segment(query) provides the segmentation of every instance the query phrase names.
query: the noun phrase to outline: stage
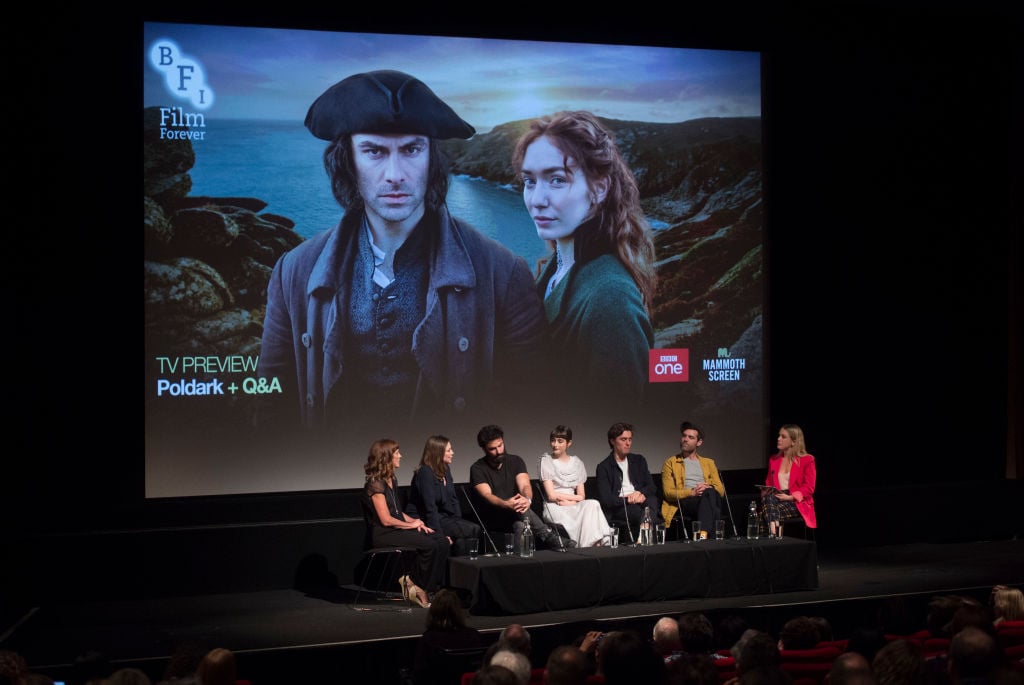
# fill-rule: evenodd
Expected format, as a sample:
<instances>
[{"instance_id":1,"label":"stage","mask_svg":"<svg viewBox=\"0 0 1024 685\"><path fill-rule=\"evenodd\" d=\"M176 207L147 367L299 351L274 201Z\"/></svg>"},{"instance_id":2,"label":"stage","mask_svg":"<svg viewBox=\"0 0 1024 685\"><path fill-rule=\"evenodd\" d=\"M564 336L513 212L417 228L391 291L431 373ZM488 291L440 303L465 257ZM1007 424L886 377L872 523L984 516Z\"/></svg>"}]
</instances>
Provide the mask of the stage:
<instances>
[{"instance_id":1,"label":"stage","mask_svg":"<svg viewBox=\"0 0 1024 685\"><path fill-rule=\"evenodd\" d=\"M576 609L602 605L735 596L813 589L818 586L816 546L811 542L793 538L778 540L734 538L693 542L670 541L663 545L576 548L563 551L538 550L532 558L486 555L472 561L463 557L450 559L451 585L464 590L472 597L468 608L472 614L512 615Z\"/></svg>"},{"instance_id":2,"label":"stage","mask_svg":"<svg viewBox=\"0 0 1024 685\"><path fill-rule=\"evenodd\" d=\"M398 668L410 662L416 639L424 628L426 611L399 601L383 602L386 611L358 611L353 608L354 589L335 586L306 591L292 589L158 599L52 603L39 606L5 629L0 647L22 653L33 668L55 675L68 675L75 657L91 649L107 655L117 666L137 666L158 677L174 650L184 644L227 647L237 652L242 676L259 685L292 685L297 672L317 683L371 682L397 683ZM701 610L713 618L724 613L740 613L752 624L773 631L794 614L815 614L829 617L838 636L874 617L878 604L899 597L922 609L930 595L956 592L986 598L993 584L1024 585L1024 540L999 540L952 544L914 544L846 549L817 554L816 587L805 589L760 589L751 594L728 596L710 594L680 599L592 603L579 607L512 615L469 615L469 623L491 639L510 622L522 623L532 632L536 653L543 653L592 629L609 630L626 627L649 631L657 617ZM566 561L567 568L632 556L636 550L580 550ZM512 568L547 572L549 553L538 553L534 560L479 558L475 563L484 570L500 561ZM804 550L804 541L786 540L773 549ZM575 576L561 591L575 597L574 584L585 581ZM627 586L644 587L638 567ZM727 542L750 554L745 539ZM676 556L669 542L664 554ZM656 548L649 556L662 556Z\"/></svg>"}]
</instances>

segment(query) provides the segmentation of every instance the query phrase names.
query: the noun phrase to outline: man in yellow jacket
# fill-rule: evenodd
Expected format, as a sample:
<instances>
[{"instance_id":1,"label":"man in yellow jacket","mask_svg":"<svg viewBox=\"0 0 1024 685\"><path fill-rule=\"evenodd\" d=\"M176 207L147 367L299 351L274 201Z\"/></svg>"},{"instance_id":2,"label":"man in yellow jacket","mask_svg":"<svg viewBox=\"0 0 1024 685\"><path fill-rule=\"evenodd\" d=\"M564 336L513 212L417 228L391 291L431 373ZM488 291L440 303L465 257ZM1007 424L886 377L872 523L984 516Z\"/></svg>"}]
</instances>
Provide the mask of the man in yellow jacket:
<instances>
[{"instance_id":1,"label":"man in yellow jacket","mask_svg":"<svg viewBox=\"0 0 1024 685\"><path fill-rule=\"evenodd\" d=\"M662 503L662 516L667 528L671 528L677 513L681 509L685 521L700 521L700 538L707 538L707 530L714 530L714 523L721 518L722 499L725 495L725 489L715 462L711 459L698 455L697 450L703 443L705 432L687 420L680 424L680 437L681 452L665 460L662 469L663 498ZM680 536L686 536L686 530L682 530Z\"/></svg>"}]
</instances>

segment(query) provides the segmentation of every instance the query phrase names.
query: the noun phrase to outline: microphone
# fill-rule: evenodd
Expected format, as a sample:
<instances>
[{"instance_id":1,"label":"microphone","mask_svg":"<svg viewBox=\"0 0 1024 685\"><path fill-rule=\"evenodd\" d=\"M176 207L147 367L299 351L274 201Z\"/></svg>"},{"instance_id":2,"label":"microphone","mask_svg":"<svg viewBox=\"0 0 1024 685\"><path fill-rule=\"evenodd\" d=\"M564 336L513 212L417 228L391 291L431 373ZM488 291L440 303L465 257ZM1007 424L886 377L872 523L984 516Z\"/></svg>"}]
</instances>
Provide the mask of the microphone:
<instances>
[{"instance_id":1,"label":"microphone","mask_svg":"<svg viewBox=\"0 0 1024 685\"><path fill-rule=\"evenodd\" d=\"M723 499L725 500L726 507L728 510L730 520L732 524L732 528L734 532L734 537L739 538L738 532L733 514L731 510L731 505L728 497L728 493L725 487L724 481L720 477L719 480L722 480L722 485L723 489L726 493Z\"/></svg>"},{"instance_id":2,"label":"microphone","mask_svg":"<svg viewBox=\"0 0 1024 685\"><path fill-rule=\"evenodd\" d=\"M689 534L686 528L685 521L681 506L681 502L678 494L678 490L677 488L675 500L676 499L683 539L687 541L689 540Z\"/></svg>"},{"instance_id":3,"label":"microphone","mask_svg":"<svg viewBox=\"0 0 1024 685\"><path fill-rule=\"evenodd\" d=\"M626 523L627 527L627 531L631 540L631 544L635 545L636 541L634 538L631 528L628 511L628 505L626 500L627 496L622 493L621 497L623 501L624 511L624 516Z\"/></svg>"},{"instance_id":4,"label":"microphone","mask_svg":"<svg viewBox=\"0 0 1024 685\"><path fill-rule=\"evenodd\" d=\"M465 489L464 486L460 485L462 491L486 537L495 551L496 556L502 556L496 545L483 522L471 499Z\"/></svg>"},{"instance_id":5,"label":"microphone","mask_svg":"<svg viewBox=\"0 0 1024 685\"><path fill-rule=\"evenodd\" d=\"M555 522L548 509L549 503L546 496L546 492L544 488L543 477L541 471L544 456L543 453L539 459L538 484L541 491L539 494L542 499L542 506L547 516L552 528L554 535L558 538L560 552L565 552L564 542Z\"/></svg>"}]
</instances>

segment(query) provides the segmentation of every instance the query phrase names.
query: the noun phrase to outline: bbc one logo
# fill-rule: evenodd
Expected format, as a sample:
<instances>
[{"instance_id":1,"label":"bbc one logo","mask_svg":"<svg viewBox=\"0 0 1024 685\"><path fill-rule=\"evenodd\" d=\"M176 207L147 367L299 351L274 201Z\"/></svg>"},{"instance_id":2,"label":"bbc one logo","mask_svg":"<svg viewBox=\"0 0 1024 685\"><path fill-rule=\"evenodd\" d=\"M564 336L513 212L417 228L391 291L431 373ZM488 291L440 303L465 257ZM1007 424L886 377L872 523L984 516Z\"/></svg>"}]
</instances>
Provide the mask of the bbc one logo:
<instances>
[{"instance_id":1,"label":"bbc one logo","mask_svg":"<svg viewBox=\"0 0 1024 685\"><path fill-rule=\"evenodd\" d=\"M214 93L208 84L202 64L196 59L184 54L175 42L169 39L159 39L150 46L148 57L151 66L162 75L165 89L170 96L187 103L189 110L181 106L160 106L160 139L178 139L201 140L205 139L205 115L201 112L209 109L215 103Z\"/></svg>"},{"instance_id":2,"label":"bbc one logo","mask_svg":"<svg viewBox=\"0 0 1024 685\"><path fill-rule=\"evenodd\" d=\"M690 369L689 358L689 350L684 348L677 349L653 349L649 351L649 382L654 383L677 382L688 382Z\"/></svg>"}]
</instances>

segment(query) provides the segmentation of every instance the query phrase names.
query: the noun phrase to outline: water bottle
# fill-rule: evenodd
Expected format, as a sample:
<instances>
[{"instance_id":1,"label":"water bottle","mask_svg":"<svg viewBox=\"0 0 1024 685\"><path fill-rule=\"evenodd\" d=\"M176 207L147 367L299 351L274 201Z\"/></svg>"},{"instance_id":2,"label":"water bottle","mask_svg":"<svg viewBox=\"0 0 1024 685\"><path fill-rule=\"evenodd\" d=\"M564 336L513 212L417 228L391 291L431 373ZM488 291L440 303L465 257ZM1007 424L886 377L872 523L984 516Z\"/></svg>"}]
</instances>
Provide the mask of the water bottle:
<instances>
[{"instance_id":1,"label":"water bottle","mask_svg":"<svg viewBox=\"0 0 1024 685\"><path fill-rule=\"evenodd\" d=\"M759 519L757 511L756 501L751 501L747 519L747 532L746 536L748 540L755 540L759 538Z\"/></svg>"},{"instance_id":2,"label":"water bottle","mask_svg":"<svg viewBox=\"0 0 1024 685\"><path fill-rule=\"evenodd\" d=\"M649 546L653 544L653 528L651 515L649 506L646 506L640 523L639 544L642 546Z\"/></svg>"},{"instance_id":3,"label":"water bottle","mask_svg":"<svg viewBox=\"0 0 1024 685\"><path fill-rule=\"evenodd\" d=\"M519 544L521 558L532 558L534 554L535 546L534 536L531 530L528 520L524 516L521 538Z\"/></svg>"}]
</instances>

